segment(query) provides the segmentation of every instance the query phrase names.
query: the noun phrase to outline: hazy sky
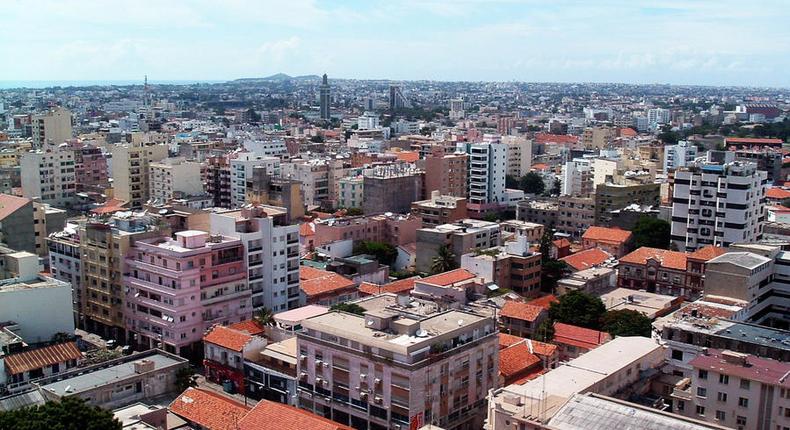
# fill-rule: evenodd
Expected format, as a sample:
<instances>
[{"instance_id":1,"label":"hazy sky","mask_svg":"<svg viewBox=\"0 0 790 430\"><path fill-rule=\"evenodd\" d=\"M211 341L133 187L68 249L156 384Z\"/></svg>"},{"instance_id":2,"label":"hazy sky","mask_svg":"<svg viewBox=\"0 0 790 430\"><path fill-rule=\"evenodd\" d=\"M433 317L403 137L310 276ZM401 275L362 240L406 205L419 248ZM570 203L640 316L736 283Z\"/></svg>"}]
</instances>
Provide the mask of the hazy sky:
<instances>
[{"instance_id":1,"label":"hazy sky","mask_svg":"<svg viewBox=\"0 0 790 430\"><path fill-rule=\"evenodd\" d=\"M570 81L790 86L790 0L670 0L658 1L616 0L446 0L363 1L259 0L175 0L33 1L0 0L0 80L114 80L141 79L145 73L153 80L217 80L264 76L279 72L295 75L328 73L332 78L363 78L467 80Z\"/></svg>"}]
</instances>

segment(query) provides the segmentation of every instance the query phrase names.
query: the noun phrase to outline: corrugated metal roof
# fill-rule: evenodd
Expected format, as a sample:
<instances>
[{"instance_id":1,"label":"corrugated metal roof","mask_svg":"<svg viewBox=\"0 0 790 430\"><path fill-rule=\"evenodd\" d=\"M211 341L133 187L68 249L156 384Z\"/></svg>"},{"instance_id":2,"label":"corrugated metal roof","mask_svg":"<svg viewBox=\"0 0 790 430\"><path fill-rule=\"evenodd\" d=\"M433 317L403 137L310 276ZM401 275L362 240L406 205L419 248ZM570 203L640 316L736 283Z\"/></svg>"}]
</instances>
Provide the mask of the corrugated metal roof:
<instances>
[{"instance_id":1,"label":"corrugated metal roof","mask_svg":"<svg viewBox=\"0 0 790 430\"><path fill-rule=\"evenodd\" d=\"M5 363L7 373L11 375L21 373L72 360L77 360L82 358L82 354L77 347L75 342L69 342L67 343L57 344L6 356Z\"/></svg>"}]
</instances>

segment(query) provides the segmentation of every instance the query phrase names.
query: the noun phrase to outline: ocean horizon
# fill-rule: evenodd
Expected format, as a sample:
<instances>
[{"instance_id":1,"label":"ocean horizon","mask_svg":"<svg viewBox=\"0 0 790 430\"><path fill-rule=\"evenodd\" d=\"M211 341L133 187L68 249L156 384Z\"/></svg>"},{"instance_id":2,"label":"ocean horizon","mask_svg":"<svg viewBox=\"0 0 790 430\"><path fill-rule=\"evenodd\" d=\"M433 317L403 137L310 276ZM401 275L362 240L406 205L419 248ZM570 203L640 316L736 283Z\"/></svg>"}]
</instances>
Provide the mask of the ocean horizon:
<instances>
[{"instance_id":1,"label":"ocean horizon","mask_svg":"<svg viewBox=\"0 0 790 430\"><path fill-rule=\"evenodd\" d=\"M116 86L143 85L143 80L0 80L0 89L5 89L26 88L33 89L37 88L66 87L106 86ZM151 80L148 84L181 85L187 85L201 83L220 83L227 82L227 80Z\"/></svg>"}]
</instances>

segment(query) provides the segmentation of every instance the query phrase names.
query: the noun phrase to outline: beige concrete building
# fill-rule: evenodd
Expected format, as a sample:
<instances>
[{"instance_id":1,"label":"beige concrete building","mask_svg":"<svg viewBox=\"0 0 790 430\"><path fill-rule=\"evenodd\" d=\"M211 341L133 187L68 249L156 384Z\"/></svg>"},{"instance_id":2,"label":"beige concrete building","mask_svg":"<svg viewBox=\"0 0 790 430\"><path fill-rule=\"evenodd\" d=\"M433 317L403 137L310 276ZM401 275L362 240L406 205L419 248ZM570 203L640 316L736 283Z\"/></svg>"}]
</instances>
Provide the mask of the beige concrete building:
<instances>
[{"instance_id":1,"label":"beige concrete building","mask_svg":"<svg viewBox=\"0 0 790 430\"><path fill-rule=\"evenodd\" d=\"M58 106L45 113L33 116L31 121L34 147L40 148L49 143L50 144L58 145L72 138L73 129L72 128L72 115L69 110L63 107Z\"/></svg>"},{"instance_id":2,"label":"beige concrete building","mask_svg":"<svg viewBox=\"0 0 790 430\"><path fill-rule=\"evenodd\" d=\"M201 176L201 167L200 163L189 161L181 157L175 158L166 158L157 162L153 162L149 164L149 197L161 203L165 203L176 197L180 197L200 195L204 193L203 182Z\"/></svg>"},{"instance_id":3,"label":"beige concrete building","mask_svg":"<svg viewBox=\"0 0 790 430\"><path fill-rule=\"evenodd\" d=\"M558 206L556 231L570 235L574 239L580 239L584 232L592 225L594 225L595 211L595 203L594 199L587 197L578 197L564 196L558 200Z\"/></svg>"},{"instance_id":4,"label":"beige concrete building","mask_svg":"<svg viewBox=\"0 0 790 430\"><path fill-rule=\"evenodd\" d=\"M619 337L596 348L573 360L521 385L513 384L494 391L489 396L487 422L484 428L488 430L541 429L566 403L575 394L591 392L608 396L629 394L639 390L639 383L643 371L657 368L663 362L664 354L663 347L651 339L643 337Z\"/></svg>"},{"instance_id":5,"label":"beige concrete building","mask_svg":"<svg viewBox=\"0 0 790 430\"><path fill-rule=\"evenodd\" d=\"M45 256L48 254L47 237L52 233L62 230L66 223L67 215L67 211L62 209L56 208L48 204L35 201L33 203L33 222L35 242L35 251L38 256Z\"/></svg>"},{"instance_id":6,"label":"beige concrete building","mask_svg":"<svg viewBox=\"0 0 790 430\"><path fill-rule=\"evenodd\" d=\"M527 174L531 170L532 152L532 141L521 136L503 136L501 141L507 148L507 175L517 177L521 177Z\"/></svg>"},{"instance_id":7,"label":"beige concrete building","mask_svg":"<svg viewBox=\"0 0 790 430\"><path fill-rule=\"evenodd\" d=\"M585 148L589 148L602 149L608 146L609 142L616 137L616 129L612 127L594 127L590 128L586 128L583 132L581 142Z\"/></svg>"},{"instance_id":8,"label":"beige concrete building","mask_svg":"<svg viewBox=\"0 0 790 430\"><path fill-rule=\"evenodd\" d=\"M419 201L413 202L411 206L411 213L422 218L422 227L430 227L443 224L452 223L467 218L466 199L462 197L458 197L447 195L440 195L438 191L433 191L429 200Z\"/></svg>"},{"instance_id":9,"label":"beige concrete building","mask_svg":"<svg viewBox=\"0 0 790 430\"><path fill-rule=\"evenodd\" d=\"M458 310L439 311L435 303L386 294L355 302L366 309L364 316L342 312L332 312L304 320L302 331L296 335L299 350L298 375L299 407L354 428L386 429L399 428L419 428L426 424L434 424L446 429L481 429L486 393L497 386L498 360L498 341L496 323L491 317Z\"/></svg>"},{"instance_id":10,"label":"beige concrete building","mask_svg":"<svg viewBox=\"0 0 790 430\"><path fill-rule=\"evenodd\" d=\"M439 191L441 195L448 195L458 197L467 197L468 155L463 153L445 154L442 148L437 148L439 149L425 158L425 190L428 195L433 191Z\"/></svg>"},{"instance_id":11,"label":"beige concrete building","mask_svg":"<svg viewBox=\"0 0 790 430\"><path fill-rule=\"evenodd\" d=\"M142 136L137 138L133 136L133 141L128 143L111 146L112 160L112 170L114 198L129 202L129 207L138 209L150 199L150 187L149 183L151 163L162 160L168 156L168 146L160 144L147 145L143 143Z\"/></svg>"},{"instance_id":12,"label":"beige concrete building","mask_svg":"<svg viewBox=\"0 0 790 430\"><path fill-rule=\"evenodd\" d=\"M500 227L498 223L469 219L465 219L452 224L443 224L435 227L418 229L416 237L416 272L430 273L433 258L437 256L439 248L443 246L447 246L455 256L456 263L460 264L463 255L477 249L487 249L500 245Z\"/></svg>"},{"instance_id":13,"label":"beige concrete building","mask_svg":"<svg viewBox=\"0 0 790 430\"><path fill-rule=\"evenodd\" d=\"M69 207L74 201L76 189L75 165L73 152L49 145L45 145L42 149L28 152L23 154L20 161L21 171L21 181L23 196L29 198L39 198L42 203L46 203L59 207Z\"/></svg>"}]
</instances>

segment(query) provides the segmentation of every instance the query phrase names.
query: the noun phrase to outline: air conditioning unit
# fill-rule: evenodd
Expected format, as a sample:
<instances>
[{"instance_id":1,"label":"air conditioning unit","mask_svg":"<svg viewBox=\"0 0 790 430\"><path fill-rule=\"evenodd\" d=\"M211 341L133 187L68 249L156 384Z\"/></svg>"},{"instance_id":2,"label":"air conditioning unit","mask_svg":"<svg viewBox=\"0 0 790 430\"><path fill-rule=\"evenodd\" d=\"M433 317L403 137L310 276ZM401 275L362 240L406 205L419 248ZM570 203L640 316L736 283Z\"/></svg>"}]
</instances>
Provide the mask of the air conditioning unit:
<instances>
[{"instance_id":1,"label":"air conditioning unit","mask_svg":"<svg viewBox=\"0 0 790 430\"><path fill-rule=\"evenodd\" d=\"M358 390L356 391L360 390L361 387L359 386L355 386L355 390Z\"/></svg>"},{"instance_id":2,"label":"air conditioning unit","mask_svg":"<svg viewBox=\"0 0 790 430\"><path fill-rule=\"evenodd\" d=\"M304 379L309 375L305 372L301 372L300 375L301 378Z\"/></svg>"},{"instance_id":3,"label":"air conditioning unit","mask_svg":"<svg viewBox=\"0 0 790 430\"><path fill-rule=\"evenodd\" d=\"M363 400L367 400L368 396L368 394L366 393L360 393L360 399Z\"/></svg>"},{"instance_id":4,"label":"air conditioning unit","mask_svg":"<svg viewBox=\"0 0 790 430\"><path fill-rule=\"evenodd\" d=\"M379 378L375 378L374 380L374 384L381 384L382 380Z\"/></svg>"},{"instance_id":5,"label":"air conditioning unit","mask_svg":"<svg viewBox=\"0 0 790 430\"><path fill-rule=\"evenodd\" d=\"M305 360L309 357L307 355L303 354L301 354L300 357L301 360Z\"/></svg>"},{"instance_id":6,"label":"air conditioning unit","mask_svg":"<svg viewBox=\"0 0 790 430\"><path fill-rule=\"evenodd\" d=\"M328 368L329 366L328 362L324 362L322 363L325 368Z\"/></svg>"},{"instance_id":7,"label":"air conditioning unit","mask_svg":"<svg viewBox=\"0 0 790 430\"><path fill-rule=\"evenodd\" d=\"M360 380L362 380L366 379L366 376L368 375L364 374L360 374Z\"/></svg>"},{"instance_id":8,"label":"air conditioning unit","mask_svg":"<svg viewBox=\"0 0 790 430\"><path fill-rule=\"evenodd\" d=\"M316 360L315 363L316 366L320 366L322 364L322 360Z\"/></svg>"},{"instance_id":9,"label":"air conditioning unit","mask_svg":"<svg viewBox=\"0 0 790 430\"><path fill-rule=\"evenodd\" d=\"M322 382L323 381L322 378L318 377L316 377L315 380L316 384L318 384Z\"/></svg>"},{"instance_id":10,"label":"air conditioning unit","mask_svg":"<svg viewBox=\"0 0 790 430\"><path fill-rule=\"evenodd\" d=\"M378 404L381 404L383 402L383 398L379 396L375 396L374 398L374 402Z\"/></svg>"}]
</instances>

